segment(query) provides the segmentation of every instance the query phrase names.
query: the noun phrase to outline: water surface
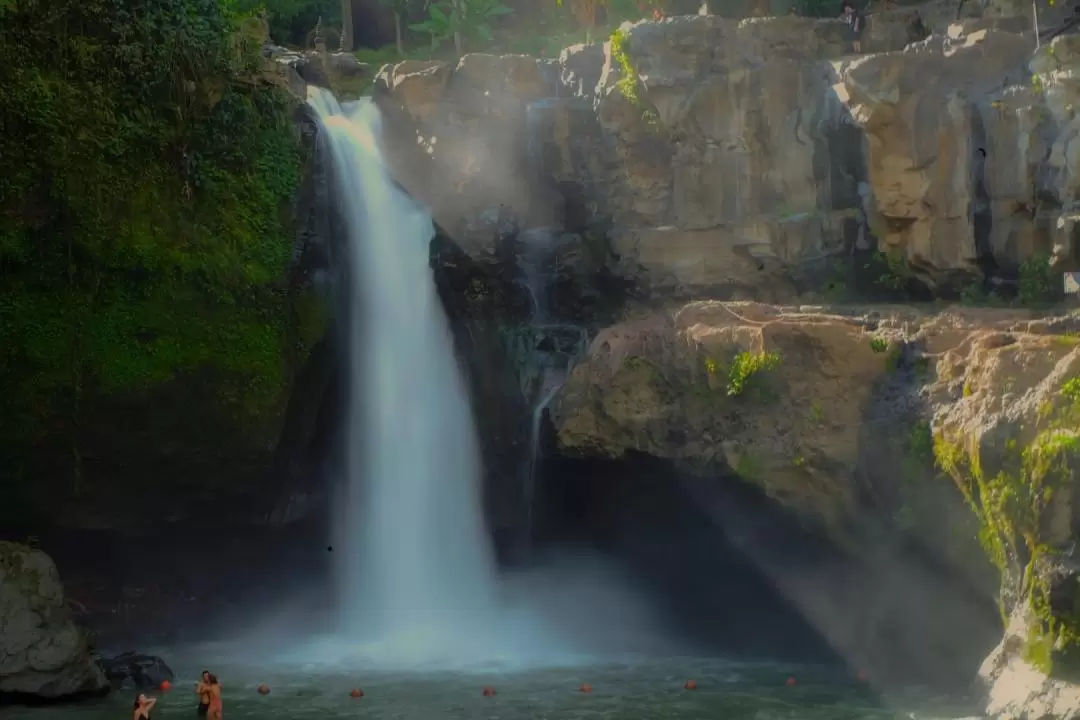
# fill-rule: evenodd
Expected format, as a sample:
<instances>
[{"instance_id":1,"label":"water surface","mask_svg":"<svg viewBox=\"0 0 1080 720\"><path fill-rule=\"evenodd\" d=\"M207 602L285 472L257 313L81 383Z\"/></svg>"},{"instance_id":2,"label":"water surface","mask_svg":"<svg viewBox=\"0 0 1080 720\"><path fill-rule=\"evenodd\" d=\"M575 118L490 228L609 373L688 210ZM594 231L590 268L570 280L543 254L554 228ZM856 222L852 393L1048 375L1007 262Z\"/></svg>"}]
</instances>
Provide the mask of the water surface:
<instances>
[{"instance_id":1,"label":"water surface","mask_svg":"<svg viewBox=\"0 0 1080 720\"><path fill-rule=\"evenodd\" d=\"M362 718L374 720L436 720L442 718L467 720L588 720L606 718L629 720L692 719L755 720L936 720L963 716L960 704L914 692L907 696L879 698L868 684L849 679L835 669L684 659L674 659L499 673L453 672L397 673L367 673L321 672L304 675L241 665L215 667L223 681L226 717L259 720ZM103 720L130 717L130 691L93 703L57 708L22 708L12 711L12 720ZM171 692L165 693L153 717L157 719L194 717L193 685L200 667L185 667ZM272 687L271 695L259 696L255 689L263 681ZM688 677L698 680L698 690L688 691L682 688ZM353 687L361 687L366 695L356 701L348 696ZM485 685L497 689L496 697L482 697ZM578 692L582 682L594 686L590 694ZM786 683L792 675L799 681L793 688Z\"/></svg>"}]
</instances>

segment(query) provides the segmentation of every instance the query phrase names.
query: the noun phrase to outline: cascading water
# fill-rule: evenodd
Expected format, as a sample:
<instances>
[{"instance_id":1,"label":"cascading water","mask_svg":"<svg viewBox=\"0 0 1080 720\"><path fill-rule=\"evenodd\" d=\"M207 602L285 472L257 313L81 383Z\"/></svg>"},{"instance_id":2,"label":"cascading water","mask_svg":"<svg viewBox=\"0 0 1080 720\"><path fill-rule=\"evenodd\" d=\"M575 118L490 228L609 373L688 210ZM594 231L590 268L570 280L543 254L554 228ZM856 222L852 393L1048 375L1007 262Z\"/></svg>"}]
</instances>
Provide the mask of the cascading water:
<instances>
[{"instance_id":1,"label":"cascading water","mask_svg":"<svg viewBox=\"0 0 1080 720\"><path fill-rule=\"evenodd\" d=\"M383 164L378 146L380 123L378 109L368 100L341 106L329 92L312 87L308 102L318 114L330 152L351 248L352 293L351 348L352 385L348 423L347 482L337 509L336 531L342 631L382 662L429 663L460 655L466 645L483 642L494 605L495 567L484 526L479 490L480 458L468 394L455 358L452 338L429 265L429 243L435 233L430 215L395 184Z\"/></svg>"}]
</instances>

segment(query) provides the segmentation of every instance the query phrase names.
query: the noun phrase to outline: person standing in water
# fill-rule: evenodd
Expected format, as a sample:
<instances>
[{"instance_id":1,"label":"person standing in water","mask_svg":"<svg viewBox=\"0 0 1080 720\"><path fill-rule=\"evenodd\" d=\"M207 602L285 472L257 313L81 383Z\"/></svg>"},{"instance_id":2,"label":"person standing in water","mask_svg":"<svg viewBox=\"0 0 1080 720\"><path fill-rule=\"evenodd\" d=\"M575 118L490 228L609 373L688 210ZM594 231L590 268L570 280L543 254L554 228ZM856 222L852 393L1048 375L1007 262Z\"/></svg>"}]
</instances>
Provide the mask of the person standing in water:
<instances>
[{"instance_id":1,"label":"person standing in water","mask_svg":"<svg viewBox=\"0 0 1080 720\"><path fill-rule=\"evenodd\" d=\"M207 682L210 695L207 716L209 720L222 720L222 715L223 707L222 703L221 686L216 676L211 673L207 673Z\"/></svg>"},{"instance_id":2,"label":"person standing in water","mask_svg":"<svg viewBox=\"0 0 1080 720\"><path fill-rule=\"evenodd\" d=\"M209 708L212 693L210 689L209 679L211 675L206 669L201 674L201 680L196 686L196 691L199 697L199 703L197 711L198 716L203 717L207 716Z\"/></svg>"},{"instance_id":3,"label":"person standing in water","mask_svg":"<svg viewBox=\"0 0 1080 720\"><path fill-rule=\"evenodd\" d=\"M139 694L134 702L133 709L133 720L150 720L150 714L152 709L156 704L158 698L150 698L143 694Z\"/></svg>"}]
</instances>

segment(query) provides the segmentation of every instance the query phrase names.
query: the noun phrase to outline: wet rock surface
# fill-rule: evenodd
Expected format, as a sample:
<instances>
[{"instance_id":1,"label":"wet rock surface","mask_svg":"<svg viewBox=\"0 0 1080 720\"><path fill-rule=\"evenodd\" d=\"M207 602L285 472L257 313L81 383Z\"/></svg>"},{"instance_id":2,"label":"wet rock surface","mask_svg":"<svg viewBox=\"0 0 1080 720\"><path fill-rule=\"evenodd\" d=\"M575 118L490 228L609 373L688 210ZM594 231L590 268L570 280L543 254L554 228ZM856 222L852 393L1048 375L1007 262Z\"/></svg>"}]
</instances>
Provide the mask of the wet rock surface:
<instances>
[{"instance_id":1,"label":"wet rock surface","mask_svg":"<svg viewBox=\"0 0 1080 720\"><path fill-rule=\"evenodd\" d=\"M104 675L91 656L87 635L76 626L66 604L59 574L51 558L42 551L14 543L0 541L0 694L12 694L47 700L56 700L106 691L109 686Z\"/></svg>"},{"instance_id":2,"label":"wet rock surface","mask_svg":"<svg viewBox=\"0 0 1080 720\"><path fill-rule=\"evenodd\" d=\"M113 689L158 689L165 681L172 682L176 676L163 659L155 656L141 654L134 652L128 652L113 657L101 658L97 661Z\"/></svg>"}]
</instances>

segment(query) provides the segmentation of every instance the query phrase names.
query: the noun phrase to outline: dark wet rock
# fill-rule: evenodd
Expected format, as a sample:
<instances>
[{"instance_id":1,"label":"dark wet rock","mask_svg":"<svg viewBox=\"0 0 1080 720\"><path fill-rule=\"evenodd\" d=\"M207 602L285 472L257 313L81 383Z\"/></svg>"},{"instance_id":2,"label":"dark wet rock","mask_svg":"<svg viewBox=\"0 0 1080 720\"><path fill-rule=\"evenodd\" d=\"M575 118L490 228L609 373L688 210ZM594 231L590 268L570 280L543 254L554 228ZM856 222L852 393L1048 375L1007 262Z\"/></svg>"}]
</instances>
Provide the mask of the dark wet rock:
<instances>
[{"instance_id":1,"label":"dark wet rock","mask_svg":"<svg viewBox=\"0 0 1080 720\"><path fill-rule=\"evenodd\" d=\"M159 688L164 681L172 682L176 676L161 657L133 652L127 652L112 658L100 658L98 662L110 684L117 689L144 689Z\"/></svg>"},{"instance_id":2,"label":"dark wet rock","mask_svg":"<svg viewBox=\"0 0 1080 720\"><path fill-rule=\"evenodd\" d=\"M65 600L59 574L52 559L44 552L17 543L0 542L0 695L9 694L40 700L54 700L100 692L108 688L105 678L91 658L87 635L75 625Z\"/></svg>"}]
</instances>

